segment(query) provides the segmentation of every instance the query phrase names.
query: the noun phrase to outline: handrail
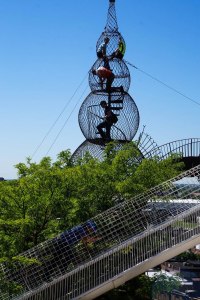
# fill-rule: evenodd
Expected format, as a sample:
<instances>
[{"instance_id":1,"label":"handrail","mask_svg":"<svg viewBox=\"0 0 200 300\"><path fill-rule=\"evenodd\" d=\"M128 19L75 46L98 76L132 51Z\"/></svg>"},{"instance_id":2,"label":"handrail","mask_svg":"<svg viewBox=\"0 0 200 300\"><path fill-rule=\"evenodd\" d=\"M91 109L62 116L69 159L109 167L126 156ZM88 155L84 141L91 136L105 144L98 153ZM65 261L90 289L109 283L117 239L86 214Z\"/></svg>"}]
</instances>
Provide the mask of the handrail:
<instances>
[{"instance_id":1,"label":"handrail","mask_svg":"<svg viewBox=\"0 0 200 300\"><path fill-rule=\"evenodd\" d=\"M1 264L2 270L8 280L15 281L24 288L18 298L13 296L13 299L25 299L36 300L41 299L56 300L76 299L82 295L94 289L98 290L101 285L106 286L110 282L122 282L128 273L131 276L137 276L139 266L143 265L143 269L151 264L155 263L155 259L159 254L160 260L182 251L195 243L200 243L200 165L156 187L143 194L137 196L132 199L119 204L87 221L96 224L97 231L90 235L92 239L98 238L91 246L87 247L77 239L76 243L67 247L60 236L45 242L21 254L21 256L40 260L40 264L26 266L18 264L16 272ZM0 300L11 299L6 295L0 295ZM63 292L70 294L64 297ZM129 269L135 270L132 274ZM85 226L87 222L81 225Z\"/></svg>"}]
</instances>

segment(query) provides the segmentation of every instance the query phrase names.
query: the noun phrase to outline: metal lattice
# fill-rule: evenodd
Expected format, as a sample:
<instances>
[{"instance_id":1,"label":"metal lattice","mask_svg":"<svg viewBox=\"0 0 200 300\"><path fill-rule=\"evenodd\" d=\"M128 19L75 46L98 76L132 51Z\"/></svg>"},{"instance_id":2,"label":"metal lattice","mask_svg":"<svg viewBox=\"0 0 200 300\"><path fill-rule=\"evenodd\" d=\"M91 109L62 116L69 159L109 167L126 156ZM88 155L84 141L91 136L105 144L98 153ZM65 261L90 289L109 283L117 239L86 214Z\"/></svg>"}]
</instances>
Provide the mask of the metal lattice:
<instances>
[{"instance_id":1,"label":"metal lattice","mask_svg":"<svg viewBox=\"0 0 200 300\"><path fill-rule=\"evenodd\" d=\"M109 64L110 68L115 76L112 86L116 88L123 87L123 90L127 92L129 90L130 84L131 78L130 80L130 75L129 70L127 66L124 62L124 61L120 59L115 58L111 60L109 60ZM104 60L102 59L98 59L94 64L91 69L89 73L89 84L92 92L93 91L102 90L103 87L104 91L106 88L106 83L104 82L102 87L100 83L98 76L96 76L92 74L92 70L97 69L101 66L104 66Z\"/></svg>"},{"instance_id":2,"label":"metal lattice","mask_svg":"<svg viewBox=\"0 0 200 300\"><path fill-rule=\"evenodd\" d=\"M183 161L186 169L189 169L196 166L200 164L200 139L198 138L188 138L190 139L185 139L181 140L173 141L158 147L158 146L153 149L150 150L145 152L145 153L142 151L145 157L150 158L156 156L160 158L160 160L162 160L168 157L172 154L176 154L179 155L181 161Z\"/></svg>"},{"instance_id":3,"label":"metal lattice","mask_svg":"<svg viewBox=\"0 0 200 300\"><path fill-rule=\"evenodd\" d=\"M118 32L118 27L116 14L115 5L115 0L109 0L109 5L107 17L107 21L105 29L106 32Z\"/></svg>"},{"instance_id":4,"label":"metal lattice","mask_svg":"<svg viewBox=\"0 0 200 300\"><path fill-rule=\"evenodd\" d=\"M137 131L139 123L139 113L136 105L134 101L128 93L113 92L111 95L105 92L96 91L90 93L83 103L80 108L78 119L79 121L79 125L85 138L91 141L94 139L95 144L97 139L101 137L97 134L97 126L102 120L104 116L104 110L99 106L100 102L104 100L111 103L113 112L118 115L118 119L117 123L112 126L111 131L111 139L119 141L131 141L135 135Z\"/></svg>"},{"instance_id":5,"label":"metal lattice","mask_svg":"<svg viewBox=\"0 0 200 300\"><path fill-rule=\"evenodd\" d=\"M108 37L110 40L107 46L107 54L108 56L112 55L113 52L117 49L119 40L120 39L122 40L126 48L126 44L124 39L122 35L118 32L108 32L106 31L102 33L97 42L96 47L96 51L97 51L99 47L103 42L106 37Z\"/></svg>"},{"instance_id":6,"label":"metal lattice","mask_svg":"<svg viewBox=\"0 0 200 300\"><path fill-rule=\"evenodd\" d=\"M143 157L145 158L150 157L149 154L149 153L153 153L154 150L157 149L156 155L154 156L158 156L158 152L159 154L159 158L162 152L159 149L158 151L159 147L152 137L148 134L144 132L144 127L143 130L138 137L137 141L136 139L136 143L138 147L138 148L142 154Z\"/></svg>"},{"instance_id":7,"label":"metal lattice","mask_svg":"<svg viewBox=\"0 0 200 300\"><path fill-rule=\"evenodd\" d=\"M90 143L89 140L85 140L75 151L72 156L72 160L75 162L77 162L79 160L84 158L87 153L92 156L92 157L97 159L100 161L102 161L103 160L105 147L99 144L98 141L95 143Z\"/></svg>"},{"instance_id":8,"label":"metal lattice","mask_svg":"<svg viewBox=\"0 0 200 300\"><path fill-rule=\"evenodd\" d=\"M98 159L99 161L103 161L103 158L104 160L106 154L105 151L105 145L101 145L100 141L98 138L94 144L94 140L92 140L92 144L89 140L85 140L76 150L73 154L72 156L72 160L75 162L77 162L79 160L84 158L87 153L93 157L94 158ZM122 149L125 143L122 141L120 142L115 142L112 149L115 151L118 151ZM137 162L139 162L142 160L143 156L141 152L137 149L138 153L138 154L137 158L136 156Z\"/></svg>"},{"instance_id":9,"label":"metal lattice","mask_svg":"<svg viewBox=\"0 0 200 300\"><path fill-rule=\"evenodd\" d=\"M106 36L107 37L110 39L109 43L107 47L107 54L108 56L112 54L116 49L117 48L119 39L121 39L126 48L126 46L125 41L123 37L119 31L118 32L118 27L116 14L115 5L115 1L109 1L109 6L107 16L107 20L105 28L97 42L96 47L96 51L97 51L99 47L103 42Z\"/></svg>"},{"instance_id":10,"label":"metal lattice","mask_svg":"<svg viewBox=\"0 0 200 300\"><path fill-rule=\"evenodd\" d=\"M173 141L165 144L161 146L157 147L153 149L147 153L146 157L150 157L157 156L161 158L161 159L165 159L166 158L173 153L180 154L184 157L200 157L200 139L198 138L188 138L190 139L185 139Z\"/></svg>"},{"instance_id":11,"label":"metal lattice","mask_svg":"<svg viewBox=\"0 0 200 300\"><path fill-rule=\"evenodd\" d=\"M163 256L166 250L183 242L200 233L200 165L166 182L131 200L121 203L86 222L64 232L52 239L45 242L19 255L23 257L32 259L32 263L28 265L18 262L13 269L5 263L0 265L1 271L8 281L17 283L22 287L20 294L28 293L26 297L20 299L46 299L50 300L65 299L63 300L74 299L79 295L109 280L113 277L121 274L126 270L150 258L163 251ZM0 300L18 299L7 295L1 293ZM131 254L126 257L126 253ZM100 269L100 265L105 266Z\"/></svg>"},{"instance_id":12,"label":"metal lattice","mask_svg":"<svg viewBox=\"0 0 200 300\"><path fill-rule=\"evenodd\" d=\"M131 81L129 69L123 59L123 55L125 54L126 46L124 39L118 30L118 27L115 8L115 0L110 0L109 5L105 29L98 40L96 46L96 50L98 58L89 71L89 85L92 92L87 97L81 106L78 117L79 125L84 136L89 142L87 145L87 151L95 157L99 158L99 148L103 147L111 140L119 143L130 142L134 137L137 132L139 125L139 111L133 99L128 93ZM117 122L111 122L109 126L104 126L102 132L96 127L105 120L104 110L100 106L100 101L106 101L109 108L118 118ZM105 77L101 77L95 71L103 68L102 67L106 68L112 72L110 81ZM74 157L78 158L78 152L81 156L85 151L85 146L81 145L76 151ZM119 47L121 41L122 49L119 56L116 51ZM104 43L102 52L100 46ZM108 38L105 45L105 39ZM111 82L111 88L109 82Z\"/></svg>"}]
</instances>

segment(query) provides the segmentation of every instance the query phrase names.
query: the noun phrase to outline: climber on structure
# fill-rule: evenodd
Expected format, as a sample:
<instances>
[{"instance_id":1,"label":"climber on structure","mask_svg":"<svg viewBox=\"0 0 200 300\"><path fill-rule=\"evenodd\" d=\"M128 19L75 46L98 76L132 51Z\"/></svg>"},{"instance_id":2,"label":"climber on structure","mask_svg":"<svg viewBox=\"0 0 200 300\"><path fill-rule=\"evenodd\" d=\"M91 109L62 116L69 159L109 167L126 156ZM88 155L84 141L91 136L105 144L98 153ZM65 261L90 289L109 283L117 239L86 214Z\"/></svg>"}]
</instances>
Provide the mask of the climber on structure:
<instances>
[{"instance_id":1,"label":"climber on structure","mask_svg":"<svg viewBox=\"0 0 200 300\"><path fill-rule=\"evenodd\" d=\"M103 43L102 42L98 48L97 52L97 56L99 59L103 59L104 63L104 67L109 68L109 63L107 55L107 46L110 40L108 37L105 37Z\"/></svg>"},{"instance_id":2,"label":"climber on structure","mask_svg":"<svg viewBox=\"0 0 200 300\"><path fill-rule=\"evenodd\" d=\"M126 48L125 44L122 39L123 38L119 37L118 48L111 54L110 59L115 58L117 58L122 59L124 55Z\"/></svg>"},{"instance_id":3,"label":"climber on structure","mask_svg":"<svg viewBox=\"0 0 200 300\"><path fill-rule=\"evenodd\" d=\"M100 44L100 45L97 51L97 56L98 58L102 58L105 59L106 57L107 44L109 43L110 39L107 37L105 37L104 40L104 42Z\"/></svg>"},{"instance_id":4,"label":"climber on structure","mask_svg":"<svg viewBox=\"0 0 200 300\"><path fill-rule=\"evenodd\" d=\"M106 101L102 101L101 100L100 105L104 110L104 121L102 122L98 125L97 126L98 133L101 135L102 139L109 141L111 140L110 132L112 125L118 121L118 119L117 117L112 111L108 105ZM106 132L103 131L103 128L107 129L106 130Z\"/></svg>"},{"instance_id":5,"label":"climber on structure","mask_svg":"<svg viewBox=\"0 0 200 300\"><path fill-rule=\"evenodd\" d=\"M102 91L103 89L103 84L106 79L106 89L105 91L109 93L110 91L111 93L111 87L114 80L115 76L111 70L102 66L99 67L99 68L95 70L95 69L92 70L92 74L95 75L97 75L99 78Z\"/></svg>"}]
</instances>

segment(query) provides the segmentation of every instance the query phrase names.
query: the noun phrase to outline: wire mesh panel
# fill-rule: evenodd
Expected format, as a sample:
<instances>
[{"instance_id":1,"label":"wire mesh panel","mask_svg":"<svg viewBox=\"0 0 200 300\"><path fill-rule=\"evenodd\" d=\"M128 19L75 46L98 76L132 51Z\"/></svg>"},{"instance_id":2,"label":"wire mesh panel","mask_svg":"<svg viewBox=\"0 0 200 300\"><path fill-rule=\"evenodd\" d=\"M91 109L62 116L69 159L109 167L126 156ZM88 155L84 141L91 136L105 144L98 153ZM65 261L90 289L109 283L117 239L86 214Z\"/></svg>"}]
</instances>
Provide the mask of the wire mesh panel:
<instances>
[{"instance_id":1,"label":"wire mesh panel","mask_svg":"<svg viewBox=\"0 0 200 300\"><path fill-rule=\"evenodd\" d=\"M115 92L109 95L105 92L97 92L91 92L80 107L78 119L79 121L79 125L85 138L90 140L94 139L94 140L100 137L97 133L97 125L103 121L104 117L104 109L99 105L101 101L105 101L108 103L110 103L112 111L117 114L118 122L111 127L111 139L116 140L127 141L131 141L135 135L137 131L139 124L139 114L138 109L134 101L129 94L125 93Z\"/></svg>"},{"instance_id":2,"label":"wire mesh panel","mask_svg":"<svg viewBox=\"0 0 200 300\"><path fill-rule=\"evenodd\" d=\"M105 145L102 145L102 144L99 138L95 141L95 143L93 139L91 143L89 140L85 140L75 151L72 156L72 160L75 162L79 161L80 159L84 158L87 153L92 156L92 157L97 159L100 161L102 161L104 159L105 155ZM117 149L115 150L120 150L123 144L121 143L117 143L115 147Z\"/></svg>"},{"instance_id":3,"label":"wire mesh panel","mask_svg":"<svg viewBox=\"0 0 200 300\"><path fill-rule=\"evenodd\" d=\"M118 27L116 14L115 5L115 0L109 0L109 6L107 16L107 21L105 29L106 32L114 32L118 31Z\"/></svg>"},{"instance_id":4,"label":"wire mesh panel","mask_svg":"<svg viewBox=\"0 0 200 300\"><path fill-rule=\"evenodd\" d=\"M85 140L75 151L72 156L72 160L75 162L81 162L80 160L84 158L86 155L87 154L91 155L92 157L97 159L100 161L102 161L105 157L106 155L105 150L106 144L102 146L102 142L100 138L95 141L95 143L93 139L91 143L89 140ZM114 142L112 149L112 150L117 151L121 150L124 145L124 142L122 141L120 142ZM134 158L139 162L141 161L143 157L140 151L137 148L138 154L138 156Z\"/></svg>"},{"instance_id":5,"label":"wire mesh panel","mask_svg":"<svg viewBox=\"0 0 200 300\"><path fill-rule=\"evenodd\" d=\"M95 142L90 143L89 140L85 140L74 152L72 156L72 160L75 162L79 161L79 160L84 158L86 154L88 154L92 156L92 157L97 159L100 161L102 161L104 156L104 152L105 148L99 143L98 142L94 143Z\"/></svg>"},{"instance_id":6,"label":"wire mesh panel","mask_svg":"<svg viewBox=\"0 0 200 300\"><path fill-rule=\"evenodd\" d=\"M112 71L114 75L114 80L112 84L112 89L122 87L124 91L128 91L130 86L130 75L129 70L126 64L120 59L114 58L108 62L107 61L107 65L109 62L109 67ZM100 67L105 65L105 61L102 59L98 59L94 64L91 69L89 73L89 84L92 91L106 89L106 79L101 86L101 82L98 76L94 75L91 70L95 70Z\"/></svg>"},{"instance_id":7,"label":"wire mesh panel","mask_svg":"<svg viewBox=\"0 0 200 300\"><path fill-rule=\"evenodd\" d=\"M124 39L120 33L119 34L118 27L116 14L115 5L115 1L109 1L109 6L107 15L107 19L105 28L97 42L96 47L97 52L99 47L102 44L106 36L107 37L110 39L108 46L107 44L107 55L111 55L116 49L117 48L119 39L121 39L124 45L125 45L125 43Z\"/></svg>"},{"instance_id":8,"label":"wire mesh panel","mask_svg":"<svg viewBox=\"0 0 200 300\"><path fill-rule=\"evenodd\" d=\"M134 101L128 93L131 81L129 69L123 59L126 49L126 45L124 39L118 29L114 0L109 0L109 5L106 25L96 45L96 51L98 59L95 62L89 72L89 83L92 93L90 93L81 106L78 119L81 130L85 138L91 143L104 147L108 141L117 141L121 143L131 141L134 137L138 129L139 123L139 114L138 109ZM108 115L99 105L101 101L106 101L109 111ZM110 114L115 116L115 122L111 121ZM96 151L95 145L94 147L90 147L92 153ZM76 158L77 156L78 152L81 156L84 151L76 151ZM82 144L80 148L82 150Z\"/></svg>"},{"instance_id":9,"label":"wire mesh panel","mask_svg":"<svg viewBox=\"0 0 200 300\"><path fill-rule=\"evenodd\" d=\"M26 297L18 299L74 299L79 295L136 265L169 248L185 241L196 235L200 235L200 165L152 189L147 192L132 199L119 204L82 224L67 230L56 237L41 244L19 255L25 258L31 258L33 262L28 265L17 263L15 267L10 267L5 264L1 264L1 268L6 280L17 283L22 287L20 294L29 293ZM13 296L6 297L5 294L0 296L0 300L17 299Z\"/></svg>"},{"instance_id":10,"label":"wire mesh panel","mask_svg":"<svg viewBox=\"0 0 200 300\"><path fill-rule=\"evenodd\" d=\"M108 57L112 55L116 50L118 47L119 40L121 40L123 43L125 48L126 48L126 44L124 39L122 35L118 32L110 32L106 31L102 33L97 42L96 47L96 49L97 53L100 46L104 41L105 38L109 38L109 42L107 46L107 50L106 53Z\"/></svg>"}]
</instances>

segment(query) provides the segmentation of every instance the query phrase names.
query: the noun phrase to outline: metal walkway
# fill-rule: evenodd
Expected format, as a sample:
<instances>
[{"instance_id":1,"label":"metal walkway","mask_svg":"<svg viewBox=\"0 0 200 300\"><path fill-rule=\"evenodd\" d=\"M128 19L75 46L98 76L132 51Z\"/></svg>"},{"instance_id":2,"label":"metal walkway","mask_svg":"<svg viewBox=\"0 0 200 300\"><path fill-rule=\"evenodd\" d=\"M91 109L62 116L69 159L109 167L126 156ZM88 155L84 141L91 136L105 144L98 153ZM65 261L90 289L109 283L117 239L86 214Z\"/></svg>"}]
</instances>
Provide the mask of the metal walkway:
<instances>
[{"instance_id":1,"label":"metal walkway","mask_svg":"<svg viewBox=\"0 0 200 300\"><path fill-rule=\"evenodd\" d=\"M21 285L23 289L18 296L0 295L1 300L13 299L48 300L93 299L106 292L121 285L128 280L165 261L187 250L200 243L200 165L160 185L144 194L122 203L101 214L90 220L96 226L90 234L91 242L86 244L75 235L76 242L70 247L63 242L63 238L69 231L32 249L20 255L22 256L36 259L40 262L29 266L20 266L15 273L2 265L5 276ZM85 228L86 223L80 228Z\"/></svg>"}]
</instances>

